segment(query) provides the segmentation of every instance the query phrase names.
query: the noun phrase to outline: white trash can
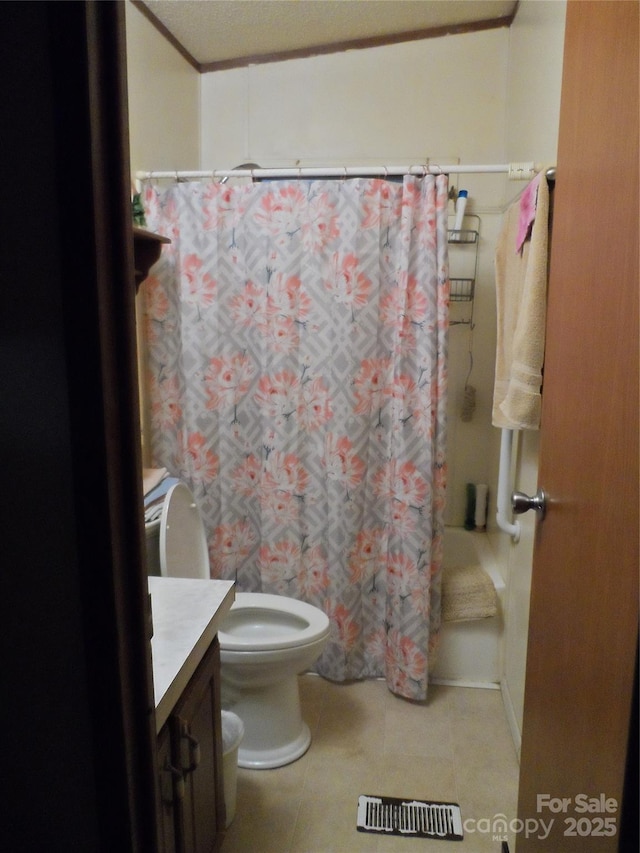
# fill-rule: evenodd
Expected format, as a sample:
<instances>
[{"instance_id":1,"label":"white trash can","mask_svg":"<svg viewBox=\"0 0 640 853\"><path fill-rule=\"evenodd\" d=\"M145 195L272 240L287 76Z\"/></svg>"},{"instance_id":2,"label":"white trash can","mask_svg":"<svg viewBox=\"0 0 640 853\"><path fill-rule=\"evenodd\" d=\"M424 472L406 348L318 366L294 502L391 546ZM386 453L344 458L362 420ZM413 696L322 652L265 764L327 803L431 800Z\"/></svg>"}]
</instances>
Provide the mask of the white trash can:
<instances>
[{"instance_id":1,"label":"white trash can","mask_svg":"<svg viewBox=\"0 0 640 853\"><path fill-rule=\"evenodd\" d=\"M244 726L242 720L234 713L222 709L223 772L224 794L226 817L226 823L225 828L229 827L234 817L236 808L238 749L244 734Z\"/></svg>"}]
</instances>

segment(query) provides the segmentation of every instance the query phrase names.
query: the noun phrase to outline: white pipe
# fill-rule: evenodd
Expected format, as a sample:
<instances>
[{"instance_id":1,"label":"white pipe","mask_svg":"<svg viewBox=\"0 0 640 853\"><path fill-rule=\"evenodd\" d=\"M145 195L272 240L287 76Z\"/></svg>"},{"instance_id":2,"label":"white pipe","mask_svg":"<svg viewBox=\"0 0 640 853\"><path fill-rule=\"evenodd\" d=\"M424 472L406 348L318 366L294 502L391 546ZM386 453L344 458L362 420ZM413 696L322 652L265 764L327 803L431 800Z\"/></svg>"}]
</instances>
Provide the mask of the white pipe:
<instances>
[{"instance_id":1,"label":"white pipe","mask_svg":"<svg viewBox=\"0 0 640 853\"><path fill-rule=\"evenodd\" d=\"M264 168L203 171L136 171L136 178L141 180L150 179L172 179L176 180L205 179L218 179L234 177L278 178L347 177L399 176L409 174L421 176L427 174L440 174L507 173L511 179L528 179L535 176L535 166L533 162L524 164L463 165L459 164L445 165L427 163L423 165L391 166L319 167L281 168L276 169Z\"/></svg>"},{"instance_id":2,"label":"white pipe","mask_svg":"<svg viewBox=\"0 0 640 853\"><path fill-rule=\"evenodd\" d=\"M511 518L510 478L513 442L513 430L502 428L501 433L501 439L498 484L496 520L499 528L510 535L515 543L519 542L520 534L520 525L518 521L512 523L509 519Z\"/></svg>"}]
</instances>

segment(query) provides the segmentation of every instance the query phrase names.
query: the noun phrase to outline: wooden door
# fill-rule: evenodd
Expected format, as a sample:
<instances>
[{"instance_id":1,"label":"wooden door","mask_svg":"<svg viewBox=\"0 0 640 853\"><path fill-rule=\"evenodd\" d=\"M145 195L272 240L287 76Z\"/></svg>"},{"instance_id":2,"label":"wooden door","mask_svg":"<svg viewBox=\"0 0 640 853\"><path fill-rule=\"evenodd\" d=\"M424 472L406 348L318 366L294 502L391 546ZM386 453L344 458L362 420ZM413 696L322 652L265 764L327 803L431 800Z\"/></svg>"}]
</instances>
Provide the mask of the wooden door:
<instances>
[{"instance_id":1,"label":"wooden door","mask_svg":"<svg viewBox=\"0 0 640 853\"><path fill-rule=\"evenodd\" d=\"M521 820L554 821L548 836L541 826L517 833L516 851L595 852L618 850L620 822L638 632L638 4L634 2L570 2L567 12L544 379L539 483L549 494L547 517L537 525L534 555L518 810Z\"/></svg>"}]
</instances>

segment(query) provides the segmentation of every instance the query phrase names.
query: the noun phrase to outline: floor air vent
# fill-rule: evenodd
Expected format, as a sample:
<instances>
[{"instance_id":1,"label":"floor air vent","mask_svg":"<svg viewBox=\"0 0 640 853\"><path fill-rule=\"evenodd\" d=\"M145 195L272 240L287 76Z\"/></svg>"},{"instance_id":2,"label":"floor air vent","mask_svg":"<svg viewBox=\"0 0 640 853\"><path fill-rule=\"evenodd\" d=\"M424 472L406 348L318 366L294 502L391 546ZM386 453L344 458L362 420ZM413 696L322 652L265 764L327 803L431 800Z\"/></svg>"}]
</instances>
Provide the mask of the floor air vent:
<instances>
[{"instance_id":1,"label":"floor air vent","mask_svg":"<svg viewBox=\"0 0 640 853\"><path fill-rule=\"evenodd\" d=\"M413 837L432 838L453 841L463 840L462 823L460 809L457 804L431 801L419 801L388 797L361 795L358 802L357 829L364 832L381 833Z\"/></svg>"}]
</instances>

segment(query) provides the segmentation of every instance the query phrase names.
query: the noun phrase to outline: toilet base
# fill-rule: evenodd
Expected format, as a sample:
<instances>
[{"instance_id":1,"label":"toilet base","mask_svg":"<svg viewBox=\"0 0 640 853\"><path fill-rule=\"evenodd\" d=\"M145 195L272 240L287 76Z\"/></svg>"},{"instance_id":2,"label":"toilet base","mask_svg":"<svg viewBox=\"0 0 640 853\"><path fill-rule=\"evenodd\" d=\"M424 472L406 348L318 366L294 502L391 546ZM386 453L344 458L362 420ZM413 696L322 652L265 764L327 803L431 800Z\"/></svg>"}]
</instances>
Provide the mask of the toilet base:
<instances>
[{"instance_id":1,"label":"toilet base","mask_svg":"<svg viewBox=\"0 0 640 853\"><path fill-rule=\"evenodd\" d=\"M244 724L244 736L238 752L238 767L253 769L270 769L286 765L300 758L308 750L311 740L311 732L301 716L298 681L297 675L288 677L272 684L238 690L237 683L225 685L224 665L222 671L222 706L238 715Z\"/></svg>"},{"instance_id":2,"label":"toilet base","mask_svg":"<svg viewBox=\"0 0 640 853\"><path fill-rule=\"evenodd\" d=\"M271 769L284 766L296 760L306 753L311 743L311 734L308 726L303 721L299 735L296 739L279 748L269 750L265 749L252 750L239 748L238 755L238 767L253 769Z\"/></svg>"}]
</instances>

